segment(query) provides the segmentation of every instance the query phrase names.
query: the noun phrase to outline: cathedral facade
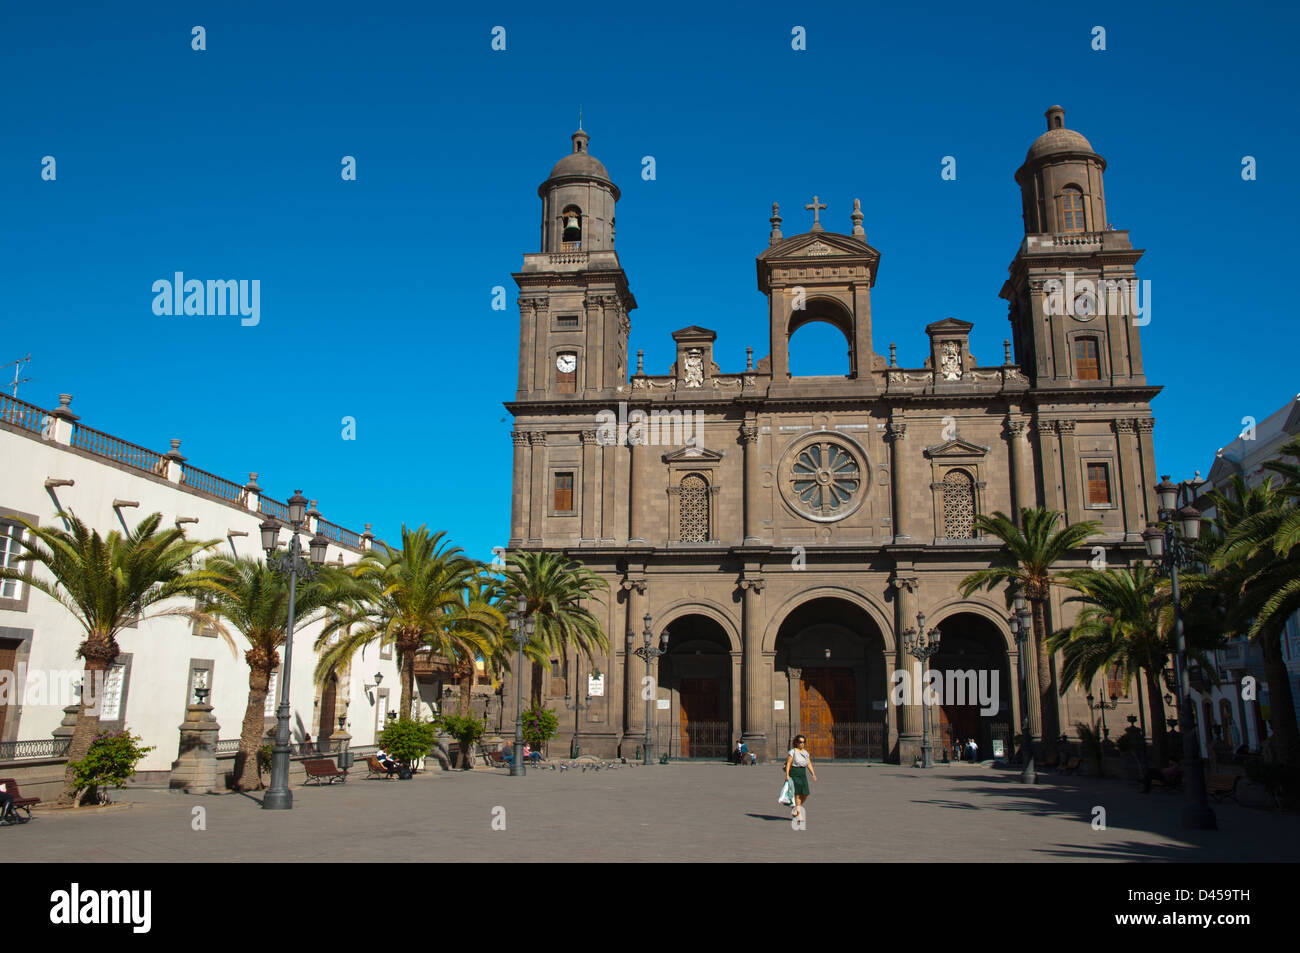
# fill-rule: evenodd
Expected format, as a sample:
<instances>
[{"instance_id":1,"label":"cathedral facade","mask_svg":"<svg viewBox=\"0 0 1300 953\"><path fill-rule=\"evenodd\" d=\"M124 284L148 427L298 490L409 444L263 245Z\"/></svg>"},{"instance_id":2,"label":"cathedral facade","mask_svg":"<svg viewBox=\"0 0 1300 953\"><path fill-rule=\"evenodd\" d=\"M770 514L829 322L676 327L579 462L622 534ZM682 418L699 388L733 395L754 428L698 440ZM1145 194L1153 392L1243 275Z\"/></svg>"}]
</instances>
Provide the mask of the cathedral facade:
<instances>
[{"instance_id":1,"label":"cathedral facade","mask_svg":"<svg viewBox=\"0 0 1300 953\"><path fill-rule=\"evenodd\" d=\"M615 247L616 187L582 131L542 185L541 246L515 275L520 311L519 377L512 412L514 445L510 548L569 553L610 584L604 600L593 605L610 639L609 651L592 661L570 655L520 672L525 693L558 712L561 732L551 746L602 756L636 756L650 720L657 756L720 757L741 737L761 757L782 757L793 733L805 733L816 756L912 762L924 734L917 662L903 644L908 630L941 631L940 649L927 666L948 676L942 704L929 706L929 733L939 757L959 739L975 739L982 757L1009 752L1021 723L1020 664L1003 591L960 596L961 578L1004 557L1000 542L974 533L974 515L1041 505L1102 526L1098 536L1061 567L1129 564L1144 554L1140 533L1155 516L1151 400L1158 391L1143 375L1135 296L1138 250L1108 222L1102 178L1106 163L1055 107L1015 176L1023 195L1023 236L1000 295L1008 302L1011 333L996 361L982 364L969 349L970 324L950 317L925 326L929 356L922 367L903 368L873 340L871 298L881 254L867 243L856 200L848 234L824 229L815 197L810 231L786 236L774 205L768 244L757 257L757 288L766 300L770 353L726 372L713 361L714 331L692 326L673 332L677 359L667 375L649 374L628 349L635 299ZM850 356L847 376L791 376L788 342L808 322L827 322L844 334ZM1099 678L1094 694L1118 699L1109 724L1118 732L1127 713L1139 714L1137 687ZM1060 699L1060 726L1097 720L1073 688ZM1075 610L1058 591L1049 606L1049 628L1067 625ZM1040 734L1035 672L1029 671L1031 731ZM506 684L503 728L513 724L514 683ZM644 661L646 644L664 653Z\"/></svg>"}]
</instances>

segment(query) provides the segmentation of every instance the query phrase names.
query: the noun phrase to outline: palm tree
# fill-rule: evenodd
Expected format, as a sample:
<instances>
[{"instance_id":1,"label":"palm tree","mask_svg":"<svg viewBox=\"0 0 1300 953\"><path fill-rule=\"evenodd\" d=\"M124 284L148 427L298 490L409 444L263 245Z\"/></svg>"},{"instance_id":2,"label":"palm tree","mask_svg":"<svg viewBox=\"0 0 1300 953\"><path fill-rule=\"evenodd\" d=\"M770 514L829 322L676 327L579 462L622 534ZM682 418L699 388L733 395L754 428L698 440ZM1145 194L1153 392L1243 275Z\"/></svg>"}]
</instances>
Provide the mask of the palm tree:
<instances>
[{"instance_id":1,"label":"palm tree","mask_svg":"<svg viewBox=\"0 0 1300 953\"><path fill-rule=\"evenodd\" d=\"M408 717L413 707L415 654L426 645L436 645L446 629L447 616L462 604L461 590L476 571L476 564L464 555L460 548L447 546L446 532L430 533L424 524L412 532L403 524L401 549L384 546L384 553L361 560L351 570L365 591L326 625L316 643L319 659L316 672L318 680L350 660L357 652L373 642L396 648L401 674L400 717ZM335 633L342 633L336 644L329 644Z\"/></svg>"},{"instance_id":2,"label":"palm tree","mask_svg":"<svg viewBox=\"0 0 1300 953\"><path fill-rule=\"evenodd\" d=\"M281 572L261 561L247 558L212 557L204 564L221 588L204 596L200 609L185 613L200 624L214 627L234 652L237 648L229 628L239 631L250 647L243 654L249 666L249 692L234 769L236 790L254 790L261 787L256 755L263 742L265 709L271 675L280 662L279 649L284 643L288 623L289 581ZM341 605L357 587L354 578L342 568L322 566L313 582L299 583L295 595L296 624L308 624L313 613Z\"/></svg>"},{"instance_id":3,"label":"palm tree","mask_svg":"<svg viewBox=\"0 0 1300 953\"><path fill-rule=\"evenodd\" d=\"M1072 681L1087 688L1099 671L1107 671L1116 664L1126 682L1134 680L1146 686L1155 764L1162 767L1168 761L1168 742L1160 677L1174 648L1167 593L1162 592L1162 579L1144 563L1136 563L1131 569L1105 570L1086 569L1061 574L1060 582L1080 592L1065 601L1083 605L1078 617L1072 627L1060 630L1047 639L1050 651L1062 650L1061 695Z\"/></svg>"},{"instance_id":4,"label":"palm tree","mask_svg":"<svg viewBox=\"0 0 1300 953\"><path fill-rule=\"evenodd\" d=\"M1300 466L1277 459L1263 465L1284 478L1275 491L1270 480L1243 495L1239 486L1234 493L1240 502L1225 521L1223 541L1211 560L1229 605L1228 620L1235 627L1246 630L1261 646L1270 693L1270 717L1277 760L1300 771L1300 734L1296 729L1294 700L1280 640L1288 618L1300 609L1300 505ZM1280 457L1300 457L1300 438L1294 438L1278 449Z\"/></svg>"},{"instance_id":5,"label":"palm tree","mask_svg":"<svg viewBox=\"0 0 1300 953\"><path fill-rule=\"evenodd\" d=\"M1030 604L1032 609L1042 736L1049 750L1053 749L1059 733L1059 720L1046 641L1046 606L1052 585L1061 583L1052 570L1054 565L1098 531L1099 525L1096 521L1082 521L1054 530L1061 513L1043 508L1021 507L1018 522L999 511L991 515L978 514L973 525L977 534L994 536L1004 543L1014 561L1011 565L989 567L967 575L958 586L964 596L968 597L981 587L989 591L1001 584L1018 587ZM1013 593L1009 587L1007 601L1011 604Z\"/></svg>"},{"instance_id":6,"label":"palm tree","mask_svg":"<svg viewBox=\"0 0 1300 953\"><path fill-rule=\"evenodd\" d=\"M15 579L50 596L66 608L86 634L76 654L84 660L84 686L100 686L119 654L117 635L125 625L145 616L146 611L176 597L193 597L220 588L210 573L194 568L194 557L220 542L188 540L180 528L159 529L163 514L155 513L145 517L125 536L114 530L103 538L75 516L59 513L69 528L43 527L19 520L26 528L18 561L30 563L24 572L0 568L0 578ZM85 757L98 732L98 701L91 708L84 690L69 749L60 804L73 805L77 799L73 764ZM34 575L35 563L45 567L50 579Z\"/></svg>"},{"instance_id":7,"label":"palm tree","mask_svg":"<svg viewBox=\"0 0 1300 953\"><path fill-rule=\"evenodd\" d=\"M453 660L460 689L459 713L469 713L476 662L481 659L489 670L504 665L508 666L508 651L504 651L506 616L502 609L503 594L499 582L480 566L478 572L467 580L461 591L461 602L449 612L442 637L434 645L435 651Z\"/></svg>"},{"instance_id":8,"label":"palm tree","mask_svg":"<svg viewBox=\"0 0 1300 953\"><path fill-rule=\"evenodd\" d=\"M535 619L535 633L528 653L533 660L532 701L540 702L540 665L552 652L567 657L570 645L593 661L597 650L608 651L609 641L598 619L583 603L597 597L597 593L608 588L607 583L581 564L559 553L536 551L521 551L508 556L504 584L507 605L514 605L521 595L526 599L528 614Z\"/></svg>"}]
</instances>

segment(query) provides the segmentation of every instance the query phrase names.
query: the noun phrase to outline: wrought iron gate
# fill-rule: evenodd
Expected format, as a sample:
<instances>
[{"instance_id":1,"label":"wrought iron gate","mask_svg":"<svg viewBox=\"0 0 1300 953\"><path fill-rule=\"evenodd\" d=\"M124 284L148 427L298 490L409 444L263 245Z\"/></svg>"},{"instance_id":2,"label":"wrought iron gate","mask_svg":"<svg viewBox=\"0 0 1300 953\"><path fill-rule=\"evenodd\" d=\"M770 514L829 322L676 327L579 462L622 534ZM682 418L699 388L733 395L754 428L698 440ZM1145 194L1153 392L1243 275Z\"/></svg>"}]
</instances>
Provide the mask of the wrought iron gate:
<instances>
[{"instance_id":1,"label":"wrought iron gate","mask_svg":"<svg viewBox=\"0 0 1300 953\"><path fill-rule=\"evenodd\" d=\"M886 756L886 724L882 721L863 722L835 722L829 729L829 738L820 739L821 758L839 760L884 761ZM792 736L788 725L778 725L776 729L775 742L771 750L771 757L775 760L784 758L791 745Z\"/></svg>"},{"instance_id":2,"label":"wrought iron gate","mask_svg":"<svg viewBox=\"0 0 1300 953\"><path fill-rule=\"evenodd\" d=\"M735 739L731 736L731 722L703 722L695 721L685 726L675 725L659 725L654 732L656 758L667 754L670 759L692 759L725 760Z\"/></svg>"}]
</instances>

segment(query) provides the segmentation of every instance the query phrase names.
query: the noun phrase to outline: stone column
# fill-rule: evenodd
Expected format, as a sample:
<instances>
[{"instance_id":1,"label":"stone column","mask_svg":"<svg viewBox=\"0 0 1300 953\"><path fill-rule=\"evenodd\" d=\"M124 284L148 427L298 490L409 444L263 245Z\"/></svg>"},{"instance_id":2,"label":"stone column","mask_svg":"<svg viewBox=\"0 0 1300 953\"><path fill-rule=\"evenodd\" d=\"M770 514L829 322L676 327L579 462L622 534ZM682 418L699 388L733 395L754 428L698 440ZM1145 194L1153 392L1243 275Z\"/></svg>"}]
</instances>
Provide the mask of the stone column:
<instances>
[{"instance_id":1,"label":"stone column","mask_svg":"<svg viewBox=\"0 0 1300 953\"><path fill-rule=\"evenodd\" d=\"M798 667L788 667L787 672L789 691L789 720L790 736L788 740L792 741L794 736L802 731L801 718L801 683L802 669Z\"/></svg>"},{"instance_id":2,"label":"stone column","mask_svg":"<svg viewBox=\"0 0 1300 953\"><path fill-rule=\"evenodd\" d=\"M645 715L645 700L642 696L643 678L645 674L645 663L633 653L642 645L643 616L647 583L645 578L628 577L620 584L626 595L626 618L624 635L623 734L620 756L631 759L637 747L643 744L646 724Z\"/></svg>"},{"instance_id":3,"label":"stone column","mask_svg":"<svg viewBox=\"0 0 1300 953\"><path fill-rule=\"evenodd\" d=\"M740 582L743 593L742 651L743 659L742 739L757 756L759 762L768 759L764 700L767 694L762 686L762 618L761 595L765 582L760 576L747 575Z\"/></svg>"},{"instance_id":4,"label":"stone column","mask_svg":"<svg viewBox=\"0 0 1300 953\"><path fill-rule=\"evenodd\" d=\"M760 490L758 470L758 442L759 434L758 427L748 419L741 429L741 439L743 447L744 491L744 545L760 543L758 508Z\"/></svg>"},{"instance_id":5,"label":"stone column","mask_svg":"<svg viewBox=\"0 0 1300 953\"><path fill-rule=\"evenodd\" d=\"M1075 432L1076 421L1072 419L1057 420L1057 429L1060 436L1066 518L1068 523L1073 524L1084 520L1084 502Z\"/></svg>"},{"instance_id":6,"label":"stone column","mask_svg":"<svg viewBox=\"0 0 1300 953\"><path fill-rule=\"evenodd\" d=\"M581 490L581 524L580 541L595 541L599 536L597 525L597 459L598 455L595 430L583 430L581 434L582 445Z\"/></svg>"},{"instance_id":7,"label":"stone column","mask_svg":"<svg viewBox=\"0 0 1300 953\"><path fill-rule=\"evenodd\" d=\"M534 329L536 318L536 307L535 300L521 297L517 300L520 311L520 351L521 359L519 365L518 390L522 393L528 393L534 388L531 374L533 361L529 360L534 346Z\"/></svg>"},{"instance_id":8,"label":"stone column","mask_svg":"<svg viewBox=\"0 0 1300 953\"><path fill-rule=\"evenodd\" d=\"M892 504L891 523L894 542L911 541L908 532L909 526L906 499L907 468L905 460L905 447L906 423L898 416L891 416L887 426L887 435L891 446L890 458L891 462L890 479L892 494Z\"/></svg>"},{"instance_id":9,"label":"stone column","mask_svg":"<svg viewBox=\"0 0 1300 953\"><path fill-rule=\"evenodd\" d=\"M1026 437L1026 419L1017 417L1009 417L1006 424L1010 448L1013 517L1017 518L1021 508L1036 506L1036 497L1029 462L1028 445Z\"/></svg>"},{"instance_id":10,"label":"stone column","mask_svg":"<svg viewBox=\"0 0 1300 953\"><path fill-rule=\"evenodd\" d=\"M220 726L211 716L213 706L204 703L188 705L185 721L180 726L180 750L177 760L172 763L169 787L195 794L215 793L219 790L215 745L218 739Z\"/></svg>"},{"instance_id":11,"label":"stone column","mask_svg":"<svg viewBox=\"0 0 1300 953\"><path fill-rule=\"evenodd\" d=\"M899 757L901 765L910 765L915 757L920 754L922 738L921 717L921 698L915 697L917 686L924 687L921 679L920 662L904 651L902 633L909 627L914 628L916 620L918 580L915 576L904 574L894 577L896 615L895 626L895 670L907 672L908 677L904 704L899 706ZM893 689L892 672L886 681L889 691Z\"/></svg>"},{"instance_id":12,"label":"stone column","mask_svg":"<svg viewBox=\"0 0 1300 953\"><path fill-rule=\"evenodd\" d=\"M528 432L528 437L530 445L531 473L529 498L530 504L529 509L528 542L540 545L543 541L543 530L546 511L548 490L547 481L547 468L546 433L541 431Z\"/></svg>"},{"instance_id":13,"label":"stone column","mask_svg":"<svg viewBox=\"0 0 1300 953\"><path fill-rule=\"evenodd\" d=\"M1141 541L1141 533L1145 527L1144 512L1140 504L1139 493L1141 478L1138 457L1136 420L1130 418L1115 420L1114 425L1118 450L1119 472L1113 476L1112 491L1119 493L1123 508L1123 524L1126 541Z\"/></svg>"},{"instance_id":14,"label":"stone column","mask_svg":"<svg viewBox=\"0 0 1300 953\"><path fill-rule=\"evenodd\" d=\"M528 434L521 431L512 431L513 455L512 487L511 494L511 526L509 546L514 547L522 544L527 538L528 503L530 474L530 454Z\"/></svg>"}]
</instances>

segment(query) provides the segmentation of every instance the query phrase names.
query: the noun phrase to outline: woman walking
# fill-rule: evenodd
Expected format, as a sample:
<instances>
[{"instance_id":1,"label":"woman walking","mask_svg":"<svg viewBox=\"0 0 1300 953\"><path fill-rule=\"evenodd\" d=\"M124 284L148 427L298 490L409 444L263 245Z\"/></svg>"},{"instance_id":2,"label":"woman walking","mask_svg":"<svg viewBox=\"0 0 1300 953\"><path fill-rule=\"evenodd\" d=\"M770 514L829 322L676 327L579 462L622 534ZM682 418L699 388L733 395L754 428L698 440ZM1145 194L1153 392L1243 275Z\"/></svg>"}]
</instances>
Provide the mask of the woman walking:
<instances>
[{"instance_id":1,"label":"woman walking","mask_svg":"<svg viewBox=\"0 0 1300 953\"><path fill-rule=\"evenodd\" d=\"M808 779L810 774L813 781L817 780L810 753L806 748L806 738L800 734L793 740L793 748L789 750L785 767L786 780L793 783L795 802L792 808L792 817L798 817L802 815L803 806L810 794Z\"/></svg>"}]
</instances>

